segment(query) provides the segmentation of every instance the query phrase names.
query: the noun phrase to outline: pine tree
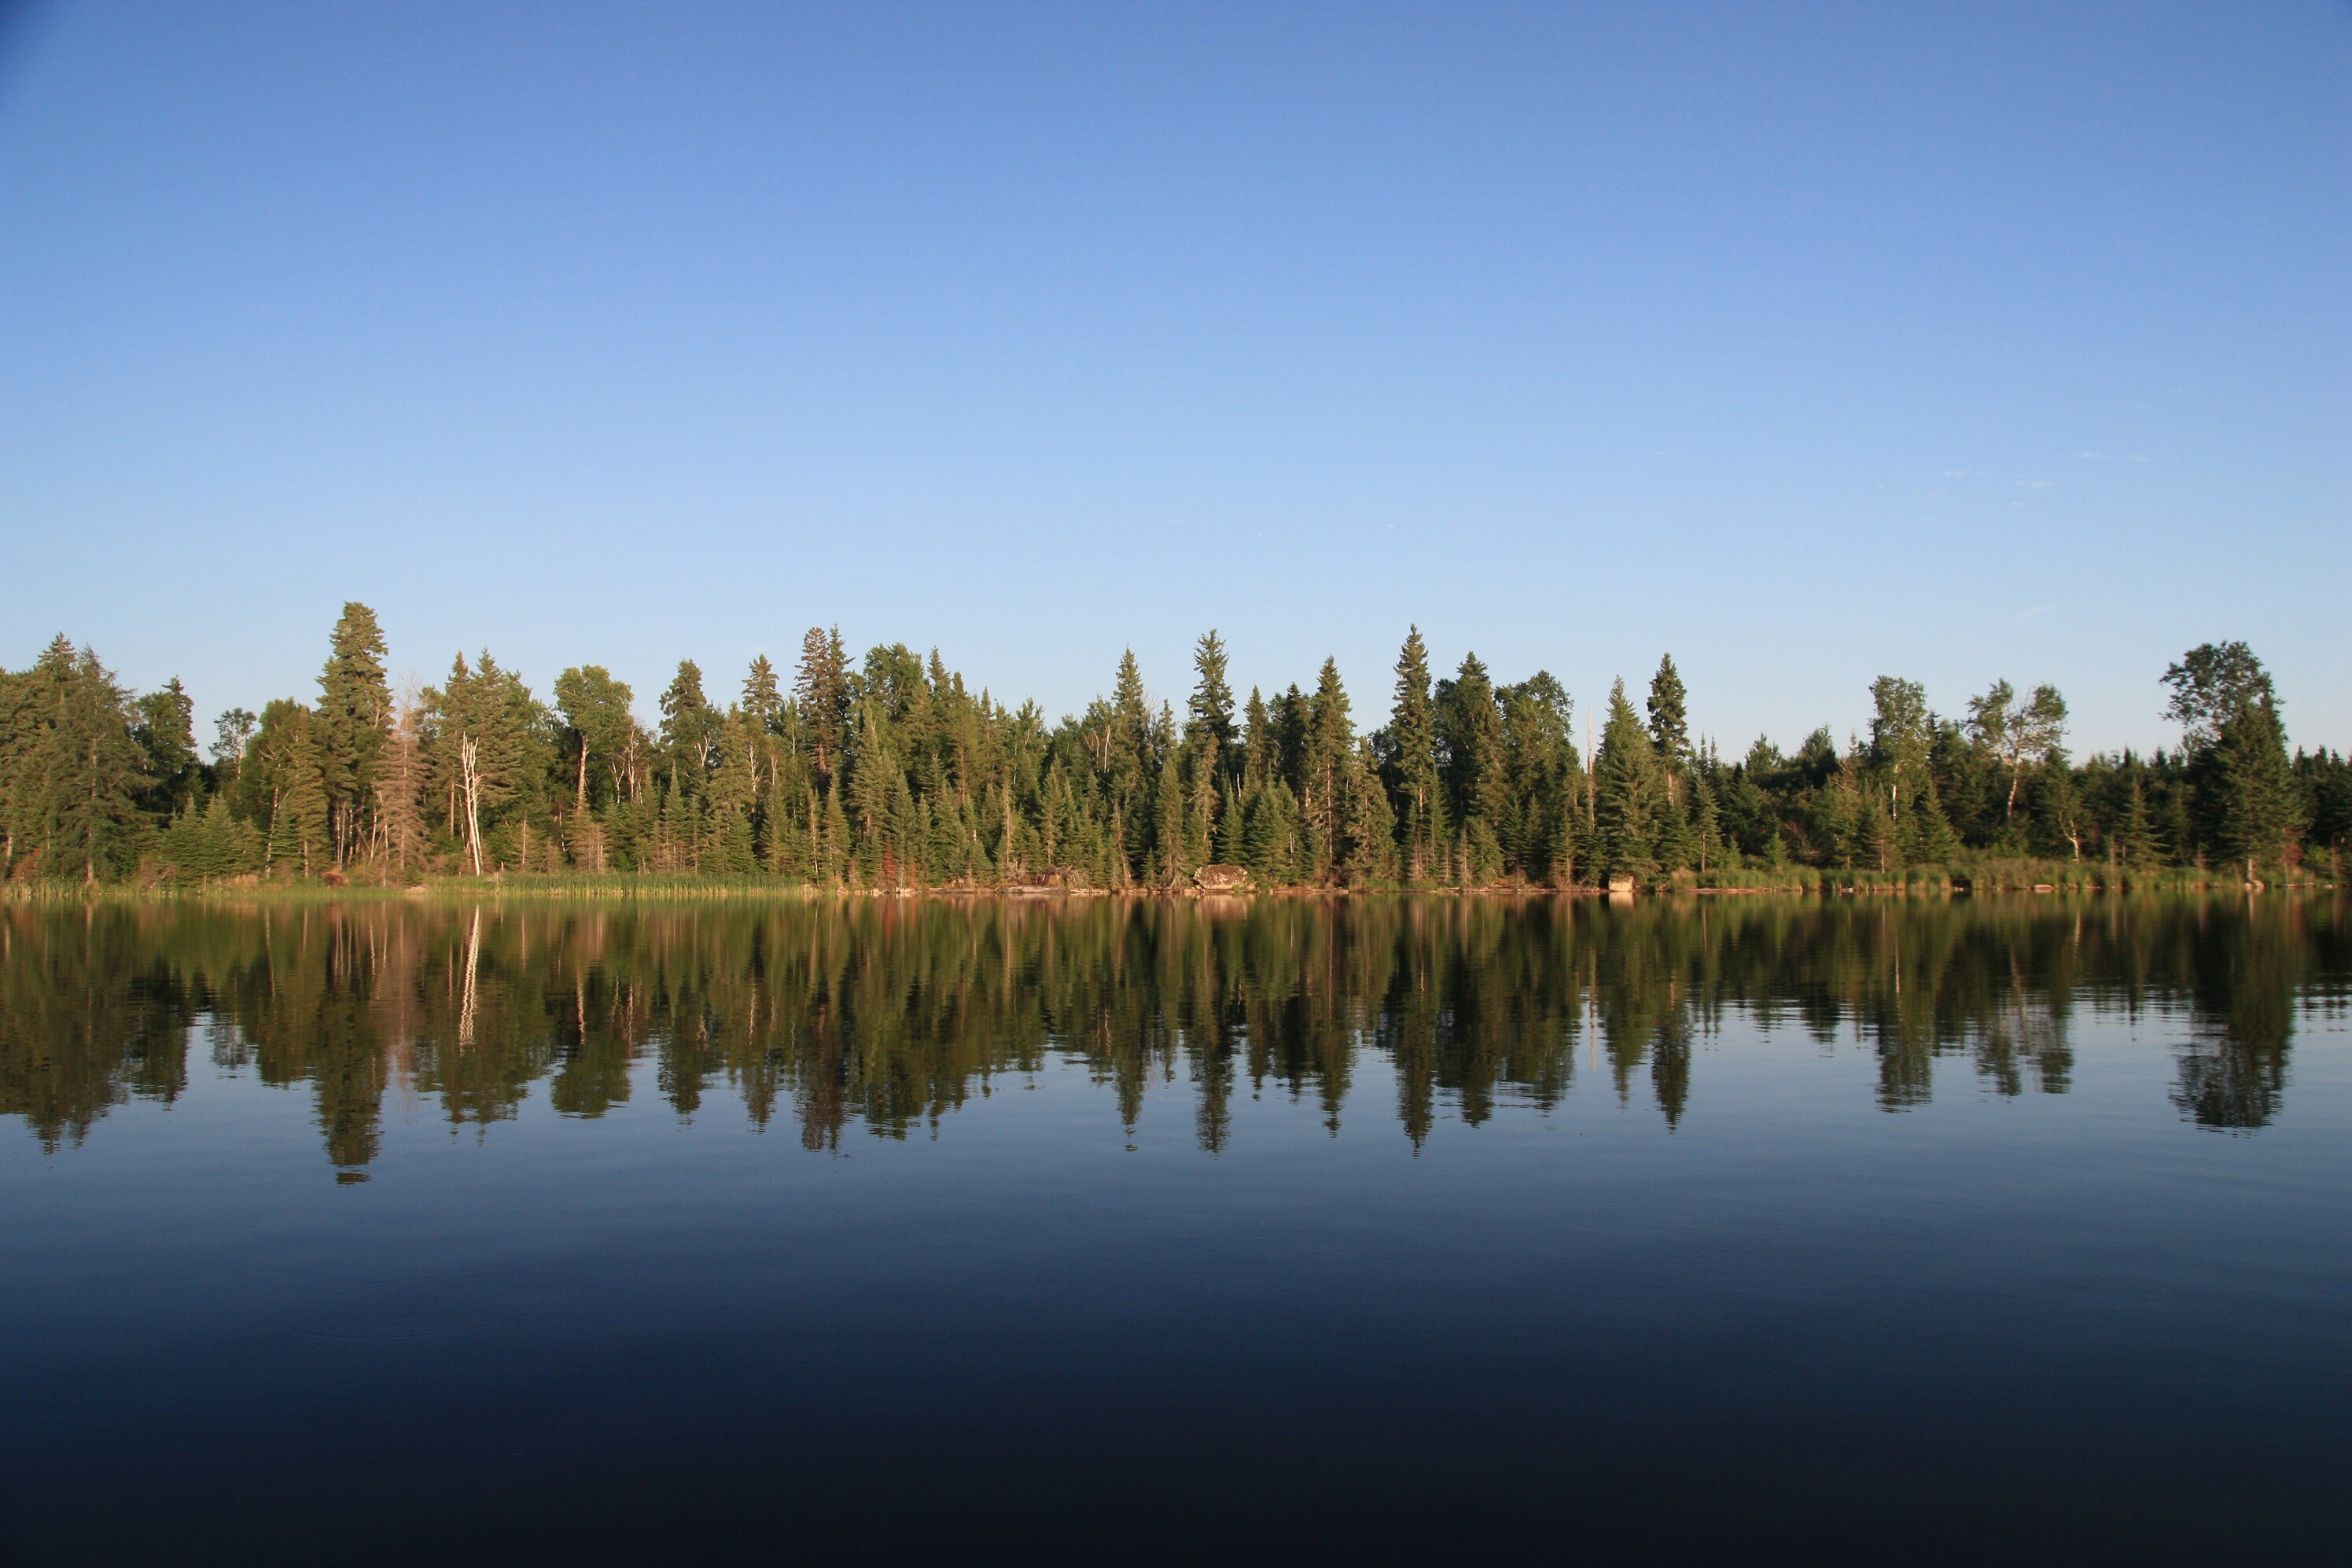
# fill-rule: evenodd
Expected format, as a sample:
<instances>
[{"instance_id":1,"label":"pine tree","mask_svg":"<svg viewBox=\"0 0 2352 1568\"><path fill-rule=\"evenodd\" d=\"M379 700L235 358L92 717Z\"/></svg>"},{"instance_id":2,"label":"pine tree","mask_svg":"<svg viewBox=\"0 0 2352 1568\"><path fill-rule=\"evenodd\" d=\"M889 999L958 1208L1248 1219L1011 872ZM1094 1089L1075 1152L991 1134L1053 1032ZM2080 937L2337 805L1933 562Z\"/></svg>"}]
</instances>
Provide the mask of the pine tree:
<instances>
[{"instance_id":1,"label":"pine tree","mask_svg":"<svg viewBox=\"0 0 2352 1568\"><path fill-rule=\"evenodd\" d=\"M5 815L6 862L33 855L42 875L91 882L129 868L149 827L139 809L139 796L150 781L142 769L145 756L132 732L128 696L88 648L78 652L62 634L51 642L32 668L8 680L5 711L0 714L0 815Z\"/></svg>"},{"instance_id":2,"label":"pine tree","mask_svg":"<svg viewBox=\"0 0 2352 1568\"><path fill-rule=\"evenodd\" d=\"M801 721L805 728L818 777L829 784L838 771L846 740L851 692L847 660L837 626L828 635L823 628L812 626L804 636L794 689Z\"/></svg>"},{"instance_id":3,"label":"pine tree","mask_svg":"<svg viewBox=\"0 0 2352 1568\"><path fill-rule=\"evenodd\" d=\"M2116 858L2126 870L2142 871L2156 862L2155 835L2142 782L2136 770L2130 778L2123 805L2110 832L2110 842Z\"/></svg>"},{"instance_id":4,"label":"pine tree","mask_svg":"<svg viewBox=\"0 0 2352 1568\"><path fill-rule=\"evenodd\" d=\"M1341 852L1342 775L1355 747L1349 704L1334 659L1327 658L1320 670L1316 693L1305 702L1298 767L1307 875L1315 881L1328 880Z\"/></svg>"},{"instance_id":5,"label":"pine tree","mask_svg":"<svg viewBox=\"0 0 2352 1568\"><path fill-rule=\"evenodd\" d=\"M1247 798L1242 861L1262 883L1279 886L1294 882L1298 873L1298 835L1297 800L1286 784L1278 778L1262 785Z\"/></svg>"},{"instance_id":6,"label":"pine tree","mask_svg":"<svg viewBox=\"0 0 2352 1568\"><path fill-rule=\"evenodd\" d=\"M2222 722L2214 748L2211 771L2219 798L2214 814L2213 839L2218 851L2243 866L2247 881L2254 880L2261 864L2285 864L2289 832L2297 824L2298 805L2275 703L2265 692L2261 699L2249 700Z\"/></svg>"},{"instance_id":7,"label":"pine tree","mask_svg":"<svg viewBox=\"0 0 2352 1568\"><path fill-rule=\"evenodd\" d=\"M1258 689L1253 686L1245 710L1244 739L1244 762L1239 773L1243 793L1247 794L1266 781L1277 759L1270 715Z\"/></svg>"},{"instance_id":8,"label":"pine tree","mask_svg":"<svg viewBox=\"0 0 2352 1568\"><path fill-rule=\"evenodd\" d=\"M1193 659L1198 681L1189 701L1185 740L1206 773L1228 765L1235 739L1234 696L1227 679L1227 652L1217 631L1213 628L1197 642Z\"/></svg>"},{"instance_id":9,"label":"pine tree","mask_svg":"<svg viewBox=\"0 0 2352 1568\"><path fill-rule=\"evenodd\" d=\"M1597 836L1601 874L1606 879L1632 878L1637 885L1654 879L1658 868L1656 851L1657 819L1664 794L1654 743L1633 710L1621 679L1612 688L1595 767Z\"/></svg>"},{"instance_id":10,"label":"pine tree","mask_svg":"<svg viewBox=\"0 0 2352 1568\"><path fill-rule=\"evenodd\" d=\"M1416 626L1411 627L1398 661L1393 707L1387 732L1392 786L1396 794L1405 879L1417 884L1435 875L1447 831L1437 756L1437 731L1426 647Z\"/></svg>"},{"instance_id":11,"label":"pine tree","mask_svg":"<svg viewBox=\"0 0 2352 1568\"><path fill-rule=\"evenodd\" d=\"M419 736L421 719L413 706L404 706L396 718L375 769L373 817L382 852L396 875L422 863L429 842L419 807L425 779Z\"/></svg>"},{"instance_id":12,"label":"pine tree","mask_svg":"<svg viewBox=\"0 0 2352 1568\"><path fill-rule=\"evenodd\" d=\"M1227 784L1222 802L1216 852L1217 863L1228 865L1245 865L1247 858L1245 809L1237 784Z\"/></svg>"},{"instance_id":13,"label":"pine tree","mask_svg":"<svg viewBox=\"0 0 2352 1568\"><path fill-rule=\"evenodd\" d=\"M1693 771L1693 806L1691 823L1696 855L1696 868L1704 877L1727 867L1717 795L1708 778L1712 764ZM1708 756L1714 755L1710 742Z\"/></svg>"},{"instance_id":14,"label":"pine tree","mask_svg":"<svg viewBox=\"0 0 2352 1568\"><path fill-rule=\"evenodd\" d=\"M867 885L877 885L891 820L891 805L903 777L883 742L876 714L869 707L865 714L857 751L847 780L854 861Z\"/></svg>"},{"instance_id":15,"label":"pine tree","mask_svg":"<svg viewBox=\"0 0 2352 1568\"><path fill-rule=\"evenodd\" d=\"M664 691L658 702L663 718L659 741L667 756L672 793L698 797L703 788L711 761L719 718L705 696L699 669L693 660L682 660L670 685Z\"/></svg>"},{"instance_id":16,"label":"pine tree","mask_svg":"<svg viewBox=\"0 0 2352 1568\"><path fill-rule=\"evenodd\" d=\"M322 774L322 751L313 737L313 725L306 722L291 730L279 765L280 793L271 834L270 857L274 865L299 867L301 876L310 876L329 847L330 803Z\"/></svg>"},{"instance_id":17,"label":"pine tree","mask_svg":"<svg viewBox=\"0 0 2352 1568\"><path fill-rule=\"evenodd\" d=\"M823 805L823 825L819 840L819 880L827 888L838 888L845 885L852 863L851 852L852 832L841 802L839 786L825 789Z\"/></svg>"},{"instance_id":18,"label":"pine tree","mask_svg":"<svg viewBox=\"0 0 2352 1568\"><path fill-rule=\"evenodd\" d=\"M1500 877L1504 862L1502 838L1509 825L1511 803L1501 719L1494 687L1482 662L1474 654L1465 656L1454 679L1441 684L1435 706L1438 732L1444 754L1447 782L1464 858L1456 875L1471 885L1484 885Z\"/></svg>"},{"instance_id":19,"label":"pine tree","mask_svg":"<svg viewBox=\"0 0 2352 1568\"><path fill-rule=\"evenodd\" d=\"M319 678L321 693L312 740L318 751L333 855L337 864L346 863L362 837L364 820L374 798L374 770L392 721L393 705L384 668L386 645L373 611L363 604L347 601L333 631L330 656Z\"/></svg>"},{"instance_id":20,"label":"pine tree","mask_svg":"<svg viewBox=\"0 0 2352 1568\"><path fill-rule=\"evenodd\" d=\"M1396 876L1395 817L1369 739L1362 739L1349 757L1343 776L1343 844L1341 869L1347 885L1353 889L1381 887L1394 882Z\"/></svg>"},{"instance_id":21,"label":"pine tree","mask_svg":"<svg viewBox=\"0 0 2352 1568\"><path fill-rule=\"evenodd\" d=\"M139 798L142 808L164 823L190 811L203 787L203 775L193 733L193 703L176 677L160 690L141 696L132 705L135 720L132 733L143 754L142 772L149 782Z\"/></svg>"},{"instance_id":22,"label":"pine tree","mask_svg":"<svg viewBox=\"0 0 2352 1568\"><path fill-rule=\"evenodd\" d=\"M1678 777L1690 751L1685 708L1686 691L1670 655L1663 656L1650 687L1646 704L1649 720L1648 731L1659 761L1671 778Z\"/></svg>"},{"instance_id":23,"label":"pine tree","mask_svg":"<svg viewBox=\"0 0 2352 1568\"><path fill-rule=\"evenodd\" d=\"M1153 827L1153 883L1171 888L1183 885L1193 869L1187 851L1184 794L1181 781L1180 754L1171 751L1161 765L1156 795Z\"/></svg>"},{"instance_id":24,"label":"pine tree","mask_svg":"<svg viewBox=\"0 0 2352 1568\"><path fill-rule=\"evenodd\" d=\"M763 728L772 722L781 710L782 700L777 676L773 666L765 655L755 656L748 669L742 688L741 708Z\"/></svg>"}]
</instances>

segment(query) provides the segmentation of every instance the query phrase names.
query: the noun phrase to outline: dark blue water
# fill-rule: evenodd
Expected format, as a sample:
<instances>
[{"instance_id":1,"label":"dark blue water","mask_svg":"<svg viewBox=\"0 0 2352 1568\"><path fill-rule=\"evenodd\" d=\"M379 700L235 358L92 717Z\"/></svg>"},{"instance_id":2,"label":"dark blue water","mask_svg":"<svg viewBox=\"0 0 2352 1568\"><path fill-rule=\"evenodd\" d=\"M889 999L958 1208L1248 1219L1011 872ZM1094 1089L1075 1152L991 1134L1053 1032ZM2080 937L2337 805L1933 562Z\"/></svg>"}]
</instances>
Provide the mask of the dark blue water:
<instances>
[{"instance_id":1,"label":"dark blue water","mask_svg":"<svg viewBox=\"0 0 2352 1568\"><path fill-rule=\"evenodd\" d=\"M2352 1515L2352 963L2339 904L1992 901L1570 907L1502 902L989 905L0 910L0 1546L13 1561L477 1561L525 1553L827 1561L1005 1554L1048 1558L1896 1555L1905 1560L2332 1560Z\"/></svg>"}]
</instances>

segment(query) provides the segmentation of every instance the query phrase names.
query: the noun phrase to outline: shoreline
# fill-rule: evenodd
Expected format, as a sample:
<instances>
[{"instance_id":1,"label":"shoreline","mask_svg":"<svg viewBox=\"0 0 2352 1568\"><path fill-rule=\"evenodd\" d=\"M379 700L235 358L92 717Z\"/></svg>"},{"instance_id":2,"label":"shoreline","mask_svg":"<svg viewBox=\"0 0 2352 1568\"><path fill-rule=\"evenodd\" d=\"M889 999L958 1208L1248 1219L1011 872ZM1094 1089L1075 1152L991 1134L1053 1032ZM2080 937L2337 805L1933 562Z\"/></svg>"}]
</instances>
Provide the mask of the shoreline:
<instances>
[{"instance_id":1,"label":"shoreline","mask_svg":"<svg viewBox=\"0 0 2352 1568\"><path fill-rule=\"evenodd\" d=\"M307 903L505 900L601 900L953 901L1035 904L1100 900L1185 901L1226 905L1259 900L1329 900L1405 899L1592 901L1618 905L1720 899L1907 899L2177 897L2342 894L2344 885L2314 878L2272 882L2168 877L1981 885L1964 879L1839 882L1827 873L1811 886L1745 887L1689 885L1614 889L1586 885L1393 888L1123 889L963 886L844 888L650 877L641 880L506 876L443 879L402 885L363 882L289 881L142 886L132 884L0 884L0 903Z\"/></svg>"}]
</instances>

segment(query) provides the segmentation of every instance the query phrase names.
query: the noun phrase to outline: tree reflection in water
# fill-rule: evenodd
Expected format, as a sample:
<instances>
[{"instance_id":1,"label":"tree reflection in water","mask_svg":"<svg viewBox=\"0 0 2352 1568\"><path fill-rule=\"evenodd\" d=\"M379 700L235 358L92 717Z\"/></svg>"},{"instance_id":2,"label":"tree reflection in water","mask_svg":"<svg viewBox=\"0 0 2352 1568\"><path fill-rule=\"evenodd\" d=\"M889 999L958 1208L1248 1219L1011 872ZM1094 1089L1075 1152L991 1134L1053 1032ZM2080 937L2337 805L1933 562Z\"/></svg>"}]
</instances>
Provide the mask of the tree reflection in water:
<instances>
[{"instance_id":1,"label":"tree reflection in water","mask_svg":"<svg viewBox=\"0 0 2352 1568\"><path fill-rule=\"evenodd\" d=\"M938 1121L1000 1075L1080 1058L1133 1128L1147 1095L1188 1085L1202 1149L1223 1147L1240 1079L1315 1101L1336 1131L1360 1052L1383 1052L1394 1066L1402 1131L1418 1146L1444 1106L1476 1126L1507 1103L1548 1108L1568 1092L1586 1042L1628 1102L1639 1073L1670 1126L1691 1102L1693 1053L1731 1014L1875 1049L1880 1105L1896 1111L1928 1100L1936 1058L1964 1057L1995 1094L2064 1093L2073 1068L2069 1026L2077 1010L2186 1017L2173 1100L2190 1121L2235 1132L2262 1128L2280 1112L2299 994L2340 1008L2347 958L2340 902L2281 899L1923 901L1646 900L1626 909L1553 898L1224 900L602 902L14 905L0 912L0 1105L51 1149L82 1141L112 1104L183 1093L190 1037L202 1033L217 1062L311 1094L331 1163L355 1180L376 1153L386 1089L399 1083L461 1127L509 1119L539 1082L559 1113L594 1118L627 1099L640 1060L680 1117L729 1091L761 1128L785 1115L808 1150L836 1149L852 1125L891 1138Z\"/></svg>"}]
</instances>

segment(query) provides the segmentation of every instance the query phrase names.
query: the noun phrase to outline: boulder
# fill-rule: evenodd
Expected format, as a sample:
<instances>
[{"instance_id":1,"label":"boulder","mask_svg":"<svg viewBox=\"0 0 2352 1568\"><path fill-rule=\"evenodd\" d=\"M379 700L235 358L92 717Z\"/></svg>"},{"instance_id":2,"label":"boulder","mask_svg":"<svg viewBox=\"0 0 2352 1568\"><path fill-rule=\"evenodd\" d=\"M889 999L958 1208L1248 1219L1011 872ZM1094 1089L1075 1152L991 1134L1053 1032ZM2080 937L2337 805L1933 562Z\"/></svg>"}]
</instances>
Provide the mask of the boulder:
<instances>
[{"instance_id":1,"label":"boulder","mask_svg":"<svg viewBox=\"0 0 2352 1568\"><path fill-rule=\"evenodd\" d=\"M1205 893L1233 893L1249 890L1252 885L1251 874L1245 868L1228 864L1211 864L1202 867L1195 874L1194 880L1199 889Z\"/></svg>"}]
</instances>

